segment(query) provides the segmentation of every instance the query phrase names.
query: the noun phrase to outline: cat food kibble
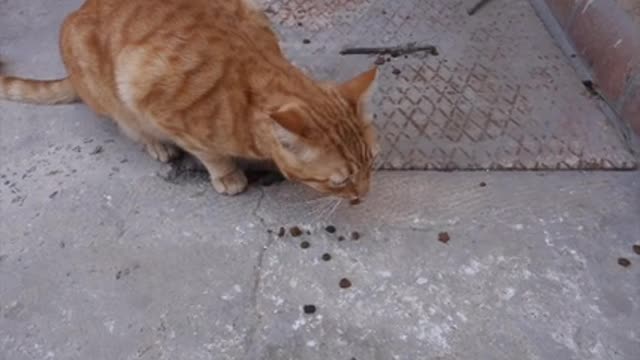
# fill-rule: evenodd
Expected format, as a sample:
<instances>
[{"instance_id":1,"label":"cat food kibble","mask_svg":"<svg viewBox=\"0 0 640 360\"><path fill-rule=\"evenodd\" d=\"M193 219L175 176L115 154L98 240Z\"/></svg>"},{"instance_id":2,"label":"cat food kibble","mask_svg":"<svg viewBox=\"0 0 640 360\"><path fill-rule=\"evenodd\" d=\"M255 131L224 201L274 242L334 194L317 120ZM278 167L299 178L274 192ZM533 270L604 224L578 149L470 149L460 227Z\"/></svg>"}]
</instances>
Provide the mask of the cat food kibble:
<instances>
[{"instance_id":1,"label":"cat food kibble","mask_svg":"<svg viewBox=\"0 0 640 360\"><path fill-rule=\"evenodd\" d=\"M347 289L351 287L352 285L351 281L349 279L345 278L342 278L339 283L339 287L343 289Z\"/></svg>"},{"instance_id":2,"label":"cat food kibble","mask_svg":"<svg viewBox=\"0 0 640 360\"><path fill-rule=\"evenodd\" d=\"M290 228L290 232L291 236L296 237L302 236L303 232L299 227L295 226Z\"/></svg>"},{"instance_id":3,"label":"cat food kibble","mask_svg":"<svg viewBox=\"0 0 640 360\"><path fill-rule=\"evenodd\" d=\"M640 245L633 245L633 250L636 254L640 255Z\"/></svg>"},{"instance_id":4,"label":"cat food kibble","mask_svg":"<svg viewBox=\"0 0 640 360\"><path fill-rule=\"evenodd\" d=\"M482 182L478 185L481 187L485 187L488 185L484 182Z\"/></svg>"},{"instance_id":5,"label":"cat food kibble","mask_svg":"<svg viewBox=\"0 0 640 360\"><path fill-rule=\"evenodd\" d=\"M360 236L359 232L353 231L355 232L352 232L350 236L351 236L351 239L355 241L355 240L359 240L360 238Z\"/></svg>"},{"instance_id":6,"label":"cat food kibble","mask_svg":"<svg viewBox=\"0 0 640 360\"><path fill-rule=\"evenodd\" d=\"M325 261L330 261L332 257L329 253L326 253L322 255L322 260Z\"/></svg>"},{"instance_id":7,"label":"cat food kibble","mask_svg":"<svg viewBox=\"0 0 640 360\"><path fill-rule=\"evenodd\" d=\"M303 308L304 313L307 314L313 314L315 313L317 309L315 305L304 305Z\"/></svg>"},{"instance_id":8,"label":"cat food kibble","mask_svg":"<svg viewBox=\"0 0 640 360\"><path fill-rule=\"evenodd\" d=\"M308 39L303 39L303 43L306 44L310 44L311 41Z\"/></svg>"},{"instance_id":9,"label":"cat food kibble","mask_svg":"<svg viewBox=\"0 0 640 360\"><path fill-rule=\"evenodd\" d=\"M396 68L392 70L392 74L397 75L401 74L401 70Z\"/></svg>"},{"instance_id":10,"label":"cat food kibble","mask_svg":"<svg viewBox=\"0 0 640 360\"><path fill-rule=\"evenodd\" d=\"M279 236L277 237L284 237L284 236L286 233L286 231L284 227L280 227L280 228L277 235Z\"/></svg>"},{"instance_id":11,"label":"cat food kibble","mask_svg":"<svg viewBox=\"0 0 640 360\"><path fill-rule=\"evenodd\" d=\"M619 260L617 261L620 266L625 267L625 268L630 266L631 264L630 260L621 257L621 258L617 259Z\"/></svg>"},{"instance_id":12,"label":"cat food kibble","mask_svg":"<svg viewBox=\"0 0 640 360\"><path fill-rule=\"evenodd\" d=\"M310 247L310 243L307 241L303 241L300 245L301 248L304 249L308 249Z\"/></svg>"},{"instance_id":13,"label":"cat food kibble","mask_svg":"<svg viewBox=\"0 0 640 360\"><path fill-rule=\"evenodd\" d=\"M448 233L449 232L442 232L438 234L438 241L439 241L446 244L447 243L450 241L450 237Z\"/></svg>"},{"instance_id":14,"label":"cat food kibble","mask_svg":"<svg viewBox=\"0 0 640 360\"><path fill-rule=\"evenodd\" d=\"M331 234L334 234L336 231L336 227L332 225L328 225L330 226L325 227L325 231Z\"/></svg>"}]
</instances>

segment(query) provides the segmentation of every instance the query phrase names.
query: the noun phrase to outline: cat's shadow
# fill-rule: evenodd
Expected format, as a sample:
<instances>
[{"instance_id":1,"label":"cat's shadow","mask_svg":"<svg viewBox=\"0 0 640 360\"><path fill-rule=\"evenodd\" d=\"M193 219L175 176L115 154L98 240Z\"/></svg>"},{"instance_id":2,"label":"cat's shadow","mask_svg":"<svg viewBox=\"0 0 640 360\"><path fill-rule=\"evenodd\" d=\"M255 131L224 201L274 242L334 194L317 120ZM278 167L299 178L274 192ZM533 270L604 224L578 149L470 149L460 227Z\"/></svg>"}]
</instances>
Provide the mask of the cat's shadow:
<instances>
[{"instance_id":1,"label":"cat's shadow","mask_svg":"<svg viewBox=\"0 0 640 360\"><path fill-rule=\"evenodd\" d=\"M165 180L173 184L197 183L209 181L209 175L206 169L202 163L194 157L188 154L184 154L168 164L170 168L166 173L159 176ZM237 160L240 167L244 170L250 185L258 184L266 187L283 182L285 178L272 163L260 162L241 160Z\"/></svg>"}]
</instances>

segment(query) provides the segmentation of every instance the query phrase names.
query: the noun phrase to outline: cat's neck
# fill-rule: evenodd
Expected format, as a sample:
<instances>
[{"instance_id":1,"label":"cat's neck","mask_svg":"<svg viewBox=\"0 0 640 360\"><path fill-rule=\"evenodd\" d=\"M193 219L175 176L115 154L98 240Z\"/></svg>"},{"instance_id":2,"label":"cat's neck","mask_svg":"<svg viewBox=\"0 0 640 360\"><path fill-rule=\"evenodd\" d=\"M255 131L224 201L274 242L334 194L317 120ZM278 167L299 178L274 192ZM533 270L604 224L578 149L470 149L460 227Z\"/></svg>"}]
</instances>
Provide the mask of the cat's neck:
<instances>
[{"instance_id":1,"label":"cat's neck","mask_svg":"<svg viewBox=\"0 0 640 360\"><path fill-rule=\"evenodd\" d=\"M307 103L312 99L317 99L325 95L319 84L299 69L292 65L287 63L280 68L273 71L269 76L257 82L256 86L252 89L256 95L253 104L253 117L251 121L252 136L260 158L273 159L273 150L278 145L272 135L272 121L269 117L270 113L294 102L300 102Z\"/></svg>"},{"instance_id":2,"label":"cat's neck","mask_svg":"<svg viewBox=\"0 0 640 360\"><path fill-rule=\"evenodd\" d=\"M254 104L258 108L263 111L270 111L276 109L293 101L299 101L308 102L321 96L325 95L318 83L302 71L290 63L285 59L281 59L281 61L266 65L263 71L259 71L253 76L252 87L252 91L258 95Z\"/></svg>"}]
</instances>

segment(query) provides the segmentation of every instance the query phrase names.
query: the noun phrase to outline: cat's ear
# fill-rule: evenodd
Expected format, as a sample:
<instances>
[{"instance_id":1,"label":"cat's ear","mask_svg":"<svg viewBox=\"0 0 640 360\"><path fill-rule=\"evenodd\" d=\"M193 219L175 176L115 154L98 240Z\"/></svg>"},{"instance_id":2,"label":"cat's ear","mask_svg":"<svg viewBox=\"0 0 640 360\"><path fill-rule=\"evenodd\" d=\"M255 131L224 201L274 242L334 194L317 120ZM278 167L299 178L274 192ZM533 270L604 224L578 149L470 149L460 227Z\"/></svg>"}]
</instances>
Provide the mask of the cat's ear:
<instances>
[{"instance_id":1,"label":"cat's ear","mask_svg":"<svg viewBox=\"0 0 640 360\"><path fill-rule=\"evenodd\" d=\"M377 70L377 66L340 85L338 88L340 92L343 96L358 112L362 111L365 104L373 90L376 80L378 71Z\"/></svg>"},{"instance_id":2,"label":"cat's ear","mask_svg":"<svg viewBox=\"0 0 640 360\"><path fill-rule=\"evenodd\" d=\"M304 115L301 110L297 105L287 105L270 114L270 118L274 120L272 126L273 135L278 143L286 150L295 155L306 160L312 155L309 146L304 140L309 138L311 130L306 123L304 119Z\"/></svg>"},{"instance_id":3,"label":"cat's ear","mask_svg":"<svg viewBox=\"0 0 640 360\"><path fill-rule=\"evenodd\" d=\"M304 116L298 106L293 104L289 104L282 107L271 113L270 117L274 120L276 127L287 131L291 136L300 137L305 137L308 131L307 127L304 120Z\"/></svg>"}]
</instances>

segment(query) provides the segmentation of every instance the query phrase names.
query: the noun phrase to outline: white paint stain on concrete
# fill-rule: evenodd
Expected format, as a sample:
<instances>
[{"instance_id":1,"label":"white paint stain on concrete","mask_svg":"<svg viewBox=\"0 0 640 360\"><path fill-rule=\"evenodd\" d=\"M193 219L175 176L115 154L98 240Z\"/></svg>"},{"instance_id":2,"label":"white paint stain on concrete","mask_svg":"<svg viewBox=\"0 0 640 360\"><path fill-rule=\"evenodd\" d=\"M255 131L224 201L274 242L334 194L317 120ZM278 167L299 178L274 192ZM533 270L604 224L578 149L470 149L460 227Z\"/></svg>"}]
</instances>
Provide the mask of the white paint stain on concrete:
<instances>
[{"instance_id":1,"label":"white paint stain on concrete","mask_svg":"<svg viewBox=\"0 0 640 360\"><path fill-rule=\"evenodd\" d=\"M583 8L582 13L583 14L585 14L593 3L595 1L593 0L588 0Z\"/></svg>"},{"instance_id":2,"label":"white paint stain on concrete","mask_svg":"<svg viewBox=\"0 0 640 360\"><path fill-rule=\"evenodd\" d=\"M306 324L306 320L304 318L300 317L292 324L292 329L294 330L298 330L298 329Z\"/></svg>"},{"instance_id":3,"label":"white paint stain on concrete","mask_svg":"<svg viewBox=\"0 0 640 360\"><path fill-rule=\"evenodd\" d=\"M309 340L311 341L307 341L306 345L308 346L306 347L315 347L317 346L317 342L314 340Z\"/></svg>"},{"instance_id":4,"label":"white paint stain on concrete","mask_svg":"<svg viewBox=\"0 0 640 360\"><path fill-rule=\"evenodd\" d=\"M113 320L108 320L110 321L106 321L103 323L104 325L107 329L110 334L113 334L115 326L115 321Z\"/></svg>"},{"instance_id":5,"label":"white paint stain on concrete","mask_svg":"<svg viewBox=\"0 0 640 360\"><path fill-rule=\"evenodd\" d=\"M514 288L508 287L507 287L500 292L499 296L502 300L507 301L509 301L515 295L516 291Z\"/></svg>"},{"instance_id":6,"label":"white paint stain on concrete","mask_svg":"<svg viewBox=\"0 0 640 360\"><path fill-rule=\"evenodd\" d=\"M551 236L551 235L547 229L543 230L543 232L545 237L544 241L545 240L546 245L550 247L554 247L555 245Z\"/></svg>"},{"instance_id":7,"label":"white paint stain on concrete","mask_svg":"<svg viewBox=\"0 0 640 360\"><path fill-rule=\"evenodd\" d=\"M477 274L485 268L486 268L486 266L477 261L472 259L469 265L466 265L462 266L462 270L464 274L469 275L475 275Z\"/></svg>"}]
</instances>

